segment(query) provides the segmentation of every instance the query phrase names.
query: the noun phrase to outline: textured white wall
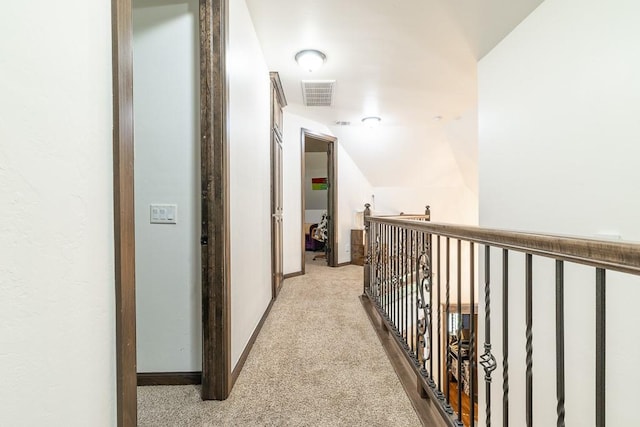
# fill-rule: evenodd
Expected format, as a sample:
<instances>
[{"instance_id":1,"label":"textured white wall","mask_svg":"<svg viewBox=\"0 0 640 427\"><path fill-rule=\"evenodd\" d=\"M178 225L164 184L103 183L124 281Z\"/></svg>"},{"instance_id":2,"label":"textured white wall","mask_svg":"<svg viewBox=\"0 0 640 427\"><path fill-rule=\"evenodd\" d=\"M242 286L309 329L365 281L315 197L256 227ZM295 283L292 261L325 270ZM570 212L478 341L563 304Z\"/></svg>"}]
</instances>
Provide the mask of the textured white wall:
<instances>
[{"instance_id":1,"label":"textured white wall","mask_svg":"<svg viewBox=\"0 0 640 427\"><path fill-rule=\"evenodd\" d=\"M228 58L229 88L229 122L231 214L231 276L232 366L236 364L250 337L266 309L271 299L270 162L270 86L269 73L248 11L244 0L231 0L229 8L229 37Z\"/></svg>"},{"instance_id":2,"label":"textured white wall","mask_svg":"<svg viewBox=\"0 0 640 427\"><path fill-rule=\"evenodd\" d=\"M0 168L0 338L0 426L62 425L71 426L115 426L115 351L112 158L111 53L110 2L106 0L87 2L64 0L54 2L37 0L28 2L10 2L3 4L0 20Z\"/></svg>"},{"instance_id":3,"label":"textured white wall","mask_svg":"<svg viewBox=\"0 0 640 427\"><path fill-rule=\"evenodd\" d=\"M135 186L136 208L136 255L137 365L138 372L180 372L201 370L202 335L201 306L199 175L200 168L199 149L199 71L198 0L179 0L169 3L159 3L154 0L135 0L133 9L134 41ZM177 224L150 224L149 207L153 203L178 204Z\"/></svg>"},{"instance_id":4,"label":"textured white wall","mask_svg":"<svg viewBox=\"0 0 640 427\"><path fill-rule=\"evenodd\" d=\"M433 221L476 225L478 220L477 127L477 112L474 107L458 117L412 126L394 126L382 124L377 128L373 129L357 125L332 128L346 151L374 188L368 199L376 213L383 214L396 214L400 212L421 213L427 204L432 206Z\"/></svg>"},{"instance_id":5,"label":"textured white wall","mask_svg":"<svg viewBox=\"0 0 640 427\"><path fill-rule=\"evenodd\" d=\"M305 210L326 210L328 201L328 190L312 190L312 178L327 178L327 153L317 153L305 153Z\"/></svg>"},{"instance_id":6,"label":"textured white wall","mask_svg":"<svg viewBox=\"0 0 640 427\"><path fill-rule=\"evenodd\" d=\"M635 197L640 176L637 161L640 156L640 106L640 52L638 48L640 3L626 0L600 1L547 0L479 63L480 183L480 225L595 237L600 233L617 234L626 240L640 241L637 218L640 214L640 199ZM607 420L609 425L637 425L637 416L630 410L636 403L640 372L634 368L640 348L634 325L638 319L636 302L640 297L639 279L621 280L619 275L610 274L607 288ZM567 425L594 425L594 362L595 322L594 270L586 267L574 267L567 270L566 296L567 338ZM553 304L553 264L537 260L534 264L534 404L536 425L555 424L555 358ZM524 407L524 333L522 256L514 256L511 298L512 352L511 407L514 424L521 424ZM499 288L492 289L492 301L500 301ZM495 407L493 423L500 424L500 411ZM494 387L494 402L500 402L499 387ZM499 326L500 315L494 307L495 327ZM500 277L496 262L494 283L499 283ZM493 348L499 356L501 350L498 342Z\"/></svg>"},{"instance_id":7,"label":"textured white wall","mask_svg":"<svg viewBox=\"0 0 640 427\"><path fill-rule=\"evenodd\" d=\"M350 262L351 258L350 249L351 235L350 231L358 226L356 219L356 212L364 210L364 206L372 192L372 188L369 182L338 140L337 153L338 173L338 263Z\"/></svg>"}]
</instances>

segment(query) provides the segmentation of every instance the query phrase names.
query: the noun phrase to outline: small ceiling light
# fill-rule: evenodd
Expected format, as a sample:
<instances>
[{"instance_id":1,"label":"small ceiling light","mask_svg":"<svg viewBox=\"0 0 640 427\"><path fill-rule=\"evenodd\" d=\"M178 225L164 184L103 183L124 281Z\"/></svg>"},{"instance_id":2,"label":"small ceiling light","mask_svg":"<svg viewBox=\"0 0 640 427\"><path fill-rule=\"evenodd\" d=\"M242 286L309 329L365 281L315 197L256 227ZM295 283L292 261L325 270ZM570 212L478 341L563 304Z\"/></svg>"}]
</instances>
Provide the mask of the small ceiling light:
<instances>
[{"instance_id":1,"label":"small ceiling light","mask_svg":"<svg viewBox=\"0 0 640 427\"><path fill-rule=\"evenodd\" d=\"M299 52L295 55L295 59L299 66L306 70L310 72L316 71L318 69L322 66L326 59L326 55L322 51L315 50L309 49L311 50L303 50Z\"/></svg>"},{"instance_id":2,"label":"small ceiling light","mask_svg":"<svg viewBox=\"0 0 640 427\"><path fill-rule=\"evenodd\" d=\"M361 120L366 126L371 127L376 127L380 124L381 120L381 118L376 116L368 116L370 117L366 117Z\"/></svg>"}]
</instances>

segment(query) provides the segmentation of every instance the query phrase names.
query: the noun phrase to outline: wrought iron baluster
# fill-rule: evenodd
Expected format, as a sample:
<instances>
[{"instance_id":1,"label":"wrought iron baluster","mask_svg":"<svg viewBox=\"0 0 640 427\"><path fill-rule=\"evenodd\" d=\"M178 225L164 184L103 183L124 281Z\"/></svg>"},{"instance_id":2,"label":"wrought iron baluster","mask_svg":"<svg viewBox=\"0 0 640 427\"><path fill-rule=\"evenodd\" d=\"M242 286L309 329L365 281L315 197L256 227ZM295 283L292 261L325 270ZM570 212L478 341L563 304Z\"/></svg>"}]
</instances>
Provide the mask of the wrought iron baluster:
<instances>
[{"instance_id":1,"label":"wrought iron baluster","mask_svg":"<svg viewBox=\"0 0 640 427\"><path fill-rule=\"evenodd\" d=\"M532 370L533 358L532 327L533 318L532 271L532 254L526 254L525 278L526 284L526 357L526 421L527 427L533 427L533 374Z\"/></svg>"},{"instance_id":2,"label":"wrought iron baluster","mask_svg":"<svg viewBox=\"0 0 640 427\"><path fill-rule=\"evenodd\" d=\"M598 267L596 270L596 427L605 427L606 421L605 411L606 407L606 392L605 394L606 380L605 372L606 366L606 276L606 270Z\"/></svg>"},{"instance_id":3,"label":"wrought iron baluster","mask_svg":"<svg viewBox=\"0 0 640 427\"><path fill-rule=\"evenodd\" d=\"M409 232L405 228L403 239L404 244L403 259L404 296L404 307L403 316L404 326L404 330L406 349L408 350L410 349L409 344L410 337L408 324L409 316L409 294L408 289L410 285L408 274L408 270L407 263L411 261L409 261L409 251L408 236Z\"/></svg>"},{"instance_id":4,"label":"wrought iron baluster","mask_svg":"<svg viewBox=\"0 0 640 427\"><path fill-rule=\"evenodd\" d=\"M395 257L394 258L394 268L395 272L394 289L394 324L396 328L396 334L400 333L399 332L400 326L400 290L401 286L400 263L400 256L399 256L401 248L400 243L399 227L394 226L394 237L395 241L394 250Z\"/></svg>"},{"instance_id":5,"label":"wrought iron baluster","mask_svg":"<svg viewBox=\"0 0 640 427\"><path fill-rule=\"evenodd\" d=\"M484 352L480 359L480 363L484 369L485 375L485 412L486 426L491 427L491 374L496 368L496 362L495 358L491 353L491 325L490 318L491 312L490 305L490 246L486 244L485 249L485 299L485 335Z\"/></svg>"},{"instance_id":6,"label":"wrought iron baluster","mask_svg":"<svg viewBox=\"0 0 640 427\"><path fill-rule=\"evenodd\" d=\"M429 266L428 265L430 275L429 280L429 308L428 312L429 320L428 326L429 330L429 351L431 355L430 360L429 371L430 385L434 386L435 384L433 380L433 312L434 303L433 305L433 268L432 264L433 260L432 255L432 235L428 233L427 240L428 248L427 252L428 256Z\"/></svg>"},{"instance_id":7,"label":"wrought iron baluster","mask_svg":"<svg viewBox=\"0 0 640 427\"><path fill-rule=\"evenodd\" d=\"M416 356L414 361L417 367L419 366L421 349L420 347L419 330L419 291L418 287L419 279L419 275L418 271L419 265L420 241L420 233L416 231L415 238L416 253L415 274L415 281L416 285L415 292L415 316L413 320L413 332L415 337L416 343Z\"/></svg>"},{"instance_id":8,"label":"wrought iron baluster","mask_svg":"<svg viewBox=\"0 0 640 427\"><path fill-rule=\"evenodd\" d=\"M557 427L565 427L565 368L564 364L565 360L564 345L564 263L560 260L556 260L556 366L557 400Z\"/></svg>"},{"instance_id":9,"label":"wrought iron baluster","mask_svg":"<svg viewBox=\"0 0 640 427\"><path fill-rule=\"evenodd\" d=\"M423 377L427 377L429 373L427 370L427 362L431 359L432 355L430 344L430 311L431 289L431 264L427 245L428 243L425 234L421 232L421 252L416 273L417 281L417 293L418 303L417 307L423 317L419 319L418 325L419 341L419 346L420 352L419 356L420 366L420 370Z\"/></svg>"},{"instance_id":10,"label":"wrought iron baluster","mask_svg":"<svg viewBox=\"0 0 640 427\"><path fill-rule=\"evenodd\" d=\"M445 306L445 335L446 345L445 347L447 352L446 359L447 357L446 364L447 368L446 373L446 381L445 392L447 404L450 405L450 388L451 376L450 372L451 368L451 358L449 355L448 347L450 331L449 324L450 298L450 238L446 236L446 286L445 291L446 295Z\"/></svg>"},{"instance_id":11,"label":"wrought iron baluster","mask_svg":"<svg viewBox=\"0 0 640 427\"><path fill-rule=\"evenodd\" d=\"M388 277L387 258L388 245L387 225L383 224L381 227L382 244L381 249L381 273L382 277L381 284L382 290L381 299L382 303L381 307L383 312L383 315L387 316L387 309L386 305L387 297Z\"/></svg>"},{"instance_id":12,"label":"wrought iron baluster","mask_svg":"<svg viewBox=\"0 0 640 427\"><path fill-rule=\"evenodd\" d=\"M386 317L389 321L390 318L389 303L389 294L391 278L390 265L390 249L391 241L389 233L390 233L389 225L385 225L385 238L386 242L385 249L385 303L385 309L384 309Z\"/></svg>"},{"instance_id":13,"label":"wrought iron baluster","mask_svg":"<svg viewBox=\"0 0 640 427\"><path fill-rule=\"evenodd\" d=\"M395 299L396 281L396 268L395 261L396 245L395 226L390 226L391 236L390 264L391 272L391 277L390 300L390 306L391 320L392 326L396 326L397 324L395 321L395 305L396 297Z\"/></svg>"},{"instance_id":14,"label":"wrought iron baluster","mask_svg":"<svg viewBox=\"0 0 640 427\"><path fill-rule=\"evenodd\" d=\"M457 333L458 344L457 351L457 376L458 420L462 422L462 368L463 362L461 356L461 352L462 346L460 345L462 336L461 333L463 325L462 318L462 302L461 295L462 291L461 268L461 252L462 254L461 246L462 242L459 238L457 241L457 311L458 318Z\"/></svg>"},{"instance_id":15,"label":"wrought iron baluster","mask_svg":"<svg viewBox=\"0 0 640 427\"><path fill-rule=\"evenodd\" d=\"M469 380L470 386L469 390L470 406L470 427L475 427L475 407L474 403L475 389L476 353L475 342L476 338L475 327L475 291L474 270L475 264L474 243L470 242L469 252L470 260L470 289L470 327L469 350Z\"/></svg>"},{"instance_id":16,"label":"wrought iron baluster","mask_svg":"<svg viewBox=\"0 0 640 427\"><path fill-rule=\"evenodd\" d=\"M508 250L503 249L503 270L502 303L502 330L503 360L503 427L509 427L509 397L508 352L508 332L509 330L508 325L509 321L508 298L509 274L509 268L508 264L509 256Z\"/></svg>"},{"instance_id":17,"label":"wrought iron baluster","mask_svg":"<svg viewBox=\"0 0 640 427\"><path fill-rule=\"evenodd\" d=\"M409 324L411 328L411 355L416 355L417 354L415 341L417 337L413 332L413 326L412 324L414 316L415 308L415 303L414 296L415 282L416 278L414 272L415 264L414 243L414 232L412 229L410 232L410 249L411 253L410 264L410 281L412 288L410 295L411 295Z\"/></svg>"},{"instance_id":18,"label":"wrought iron baluster","mask_svg":"<svg viewBox=\"0 0 640 427\"><path fill-rule=\"evenodd\" d=\"M439 397L443 396L442 391L442 365L443 367L442 359L441 314L441 278L440 280L441 272L441 258L440 235L437 235L437 302L436 306L437 314L437 338L438 364L437 371Z\"/></svg>"}]
</instances>

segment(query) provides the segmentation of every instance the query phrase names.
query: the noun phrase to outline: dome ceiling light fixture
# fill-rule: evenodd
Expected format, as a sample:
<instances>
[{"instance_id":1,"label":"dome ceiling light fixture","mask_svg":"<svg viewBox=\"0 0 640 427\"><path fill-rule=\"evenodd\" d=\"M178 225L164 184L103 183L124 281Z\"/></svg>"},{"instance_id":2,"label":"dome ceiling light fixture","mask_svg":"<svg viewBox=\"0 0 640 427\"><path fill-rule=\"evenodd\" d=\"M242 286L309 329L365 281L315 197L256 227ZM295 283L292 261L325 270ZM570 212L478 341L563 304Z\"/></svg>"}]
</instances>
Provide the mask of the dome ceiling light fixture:
<instances>
[{"instance_id":1,"label":"dome ceiling light fixture","mask_svg":"<svg viewBox=\"0 0 640 427\"><path fill-rule=\"evenodd\" d=\"M308 71L311 72L318 70L322 66L326 60L326 55L322 52L318 50L311 49L307 49L298 52L295 56L295 59L299 66Z\"/></svg>"},{"instance_id":2,"label":"dome ceiling light fixture","mask_svg":"<svg viewBox=\"0 0 640 427\"><path fill-rule=\"evenodd\" d=\"M363 124L364 124L369 127L378 127L381 121L381 118L376 116L367 116L369 117L365 117L361 120Z\"/></svg>"}]
</instances>

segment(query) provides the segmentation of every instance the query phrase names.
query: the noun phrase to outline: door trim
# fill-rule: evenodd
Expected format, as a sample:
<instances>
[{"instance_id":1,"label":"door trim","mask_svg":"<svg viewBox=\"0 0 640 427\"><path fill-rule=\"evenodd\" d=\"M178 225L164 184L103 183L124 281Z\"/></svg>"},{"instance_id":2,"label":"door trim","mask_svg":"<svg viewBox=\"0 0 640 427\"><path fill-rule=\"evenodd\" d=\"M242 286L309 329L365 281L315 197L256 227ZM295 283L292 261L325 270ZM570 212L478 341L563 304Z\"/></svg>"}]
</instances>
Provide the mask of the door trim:
<instances>
[{"instance_id":1,"label":"door trim","mask_svg":"<svg viewBox=\"0 0 640 427\"><path fill-rule=\"evenodd\" d=\"M228 147L227 138L227 78L225 68L225 56L227 39L228 0L199 0L201 68L201 141L206 140L210 155L201 159L208 168L202 179L209 178L206 206L207 233L209 252L207 258L203 257L203 399L225 399L230 391L231 369L230 326L229 227ZM134 155L133 76L133 29L131 0L111 0L112 28L113 149L114 244L116 361L116 418L118 427L134 427L137 423L136 310L135 289Z\"/></svg>"},{"instance_id":2,"label":"door trim","mask_svg":"<svg viewBox=\"0 0 640 427\"><path fill-rule=\"evenodd\" d=\"M122 427L137 426L136 313L135 288L135 231L134 208L134 166L133 95L133 58L132 54L133 32L131 0L111 0L112 24L112 79L113 101L113 185L114 221L115 283L116 359L117 425Z\"/></svg>"},{"instance_id":3,"label":"door trim","mask_svg":"<svg viewBox=\"0 0 640 427\"><path fill-rule=\"evenodd\" d=\"M272 299L276 299L281 287L284 277L283 271L279 271L279 276L276 275L276 264L279 259L280 263L280 269L283 270L282 262L284 253L282 240L283 224L282 218L280 218L280 236L277 235L275 224L272 216L276 210L277 201L275 187L279 186L279 192L282 204L284 204L282 195L283 189L283 168L282 155L283 143L282 130L276 122L276 107L280 109L279 117L282 117L282 109L286 107L287 103L280 77L278 72L271 71L269 74L271 83L270 88L270 206L271 244L271 267ZM276 176L276 154L274 150L276 138L281 148L279 167L279 176ZM280 252L279 257L277 255L278 248Z\"/></svg>"},{"instance_id":4,"label":"door trim","mask_svg":"<svg viewBox=\"0 0 640 427\"><path fill-rule=\"evenodd\" d=\"M333 136L328 135L301 128L301 210L301 224L300 228L301 236L301 274L305 274L305 233L301 230L304 224L305 214L305 154L306 138L309 137L327 142L331 147L331 151L332 155L328 169L328 176L329 184L328 197L330 200L333 212L328 212L333 223L332 228L333 233L329 233L329 238L331 251L327 260L330 267L336 267L338 264L338 255L337 251L338 241L338 214L337 203L338 199L337 194L338 183L337 162L337 138Z\"/></svg>"},{"instance_id":5,"label":"door trim","mask_svg":"<svg viewBox=\"0 0 640 427\"><path fill-rule=\"evenodd\" d=\"M231 369L230 250L230 208L228 126L228 104L226 64L226 56L228 36L228 0L200 0L200 94L201 162L202 252L202 318L203 326L202 383L201 394L203 400L222 400L228 397L232 386Z\"/></svg>"}]
</instances>

